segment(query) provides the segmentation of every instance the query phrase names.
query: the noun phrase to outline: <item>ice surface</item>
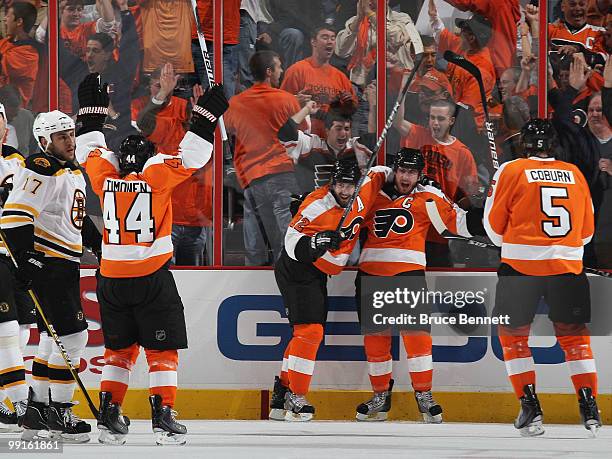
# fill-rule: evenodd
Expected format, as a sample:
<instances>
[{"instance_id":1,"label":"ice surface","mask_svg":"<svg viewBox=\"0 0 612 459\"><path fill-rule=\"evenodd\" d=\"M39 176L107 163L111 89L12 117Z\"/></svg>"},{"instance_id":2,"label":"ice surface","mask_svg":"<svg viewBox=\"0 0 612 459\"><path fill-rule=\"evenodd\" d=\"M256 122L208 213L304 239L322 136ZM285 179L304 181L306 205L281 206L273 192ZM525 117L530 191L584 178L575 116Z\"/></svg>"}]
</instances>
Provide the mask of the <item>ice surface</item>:
<instances>
[{"instance_id":1,"label":"ice surface","mask_svg":"<svg viewBox=\"0 0 612 459\"><path fill-rule=\"evenodd\" d=\"M87 459L96 458L144 458L148 459L181 457L185 458L244 458L253 459L292 458L323 459L366 458L370 459L389 458L399 459L408 457L429 458L512 458L609 457L612 450L612 427L604 426L596 439L592 439L582 425L545 425L546 433L540 438L522 438L510 424L491 424L447 423L436 425L405 422L367 423L329 421L304 423L289 423L270 421L184 421L189 430L188 443L184 446L155 446L149 421L133 421L126 446L103 446L97 442L97 430L94 425L91 443L82 445L65 445L63 455L29 454L23 457L54 457ZM2 433L1 439L16 436Z\"/></svg>"}]
</instances>

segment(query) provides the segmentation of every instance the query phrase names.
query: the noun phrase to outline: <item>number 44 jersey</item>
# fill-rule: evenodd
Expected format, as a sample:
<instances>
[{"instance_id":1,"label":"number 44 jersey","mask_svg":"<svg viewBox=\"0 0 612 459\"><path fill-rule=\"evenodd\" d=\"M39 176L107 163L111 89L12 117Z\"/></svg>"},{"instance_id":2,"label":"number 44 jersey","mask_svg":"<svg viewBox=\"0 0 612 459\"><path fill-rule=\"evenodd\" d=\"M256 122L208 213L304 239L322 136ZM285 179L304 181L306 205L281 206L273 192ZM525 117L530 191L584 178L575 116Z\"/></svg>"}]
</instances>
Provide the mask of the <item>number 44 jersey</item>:
<instances>
[{"instance_id":1,"label":"number 44 jersey","mask_svg":"<svg viewBox=\"0 0 612 459\"><path fill-rule=\"evenodd\" d=\"M530 157L504 163L495 174L485 206L484 227L491 240L500 247L502 261L523 274L540 276L582 272L583 247L590 242L594 232L594 219L593 206L588 186L584 177L575 165L549 158Z\"/></svg>"},{"instance_id":2,"label":"number 44 jersey","mask_svg":"<svg viewBox=\"0 0 612 459\"><path fill-rule=\"evenodd\" d=\"M94 131L77 137L77 155L80 160L87 159L85 167L94 191L101 198L104 227L100 272L103 276L111 278L142 277L157 271L172 257L173 247L171 238L172 222L172 193L176 186L188 178L198 169L204 166L210 158L212 150L211 143L188 131L181 142L177 156L157 154L148 160L140 173L131 173L121 178L117 157L113 152L107 149L102 132Z\"/></svg>"}]
</instances>

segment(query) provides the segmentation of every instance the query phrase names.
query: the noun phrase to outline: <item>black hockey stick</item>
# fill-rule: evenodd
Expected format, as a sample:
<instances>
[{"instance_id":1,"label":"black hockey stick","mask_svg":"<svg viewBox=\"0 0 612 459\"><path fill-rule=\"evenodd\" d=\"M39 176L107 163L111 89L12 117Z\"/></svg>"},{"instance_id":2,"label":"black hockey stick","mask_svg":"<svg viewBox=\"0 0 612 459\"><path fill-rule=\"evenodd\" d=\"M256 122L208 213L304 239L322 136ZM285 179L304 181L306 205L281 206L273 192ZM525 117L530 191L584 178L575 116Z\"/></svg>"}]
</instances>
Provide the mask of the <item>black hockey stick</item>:
<instances>
[{"instance_id":1,"label":"black hockey stick","mask_svg":"<svg viewBox=\"0 0 612 459\"><path fill-rule=\"evenodd\" d=\"M215 83L213 70L209 54L207 48L204 34L203 34L197 11L197 4L196 0L191 0L192 7L198 39L207 74L208 81L210 88ZM218 122L223 142L228 141L228 137L222 115L220 116Z\"/></svg>"},{"instance_id":2,"label":"black hockey stick","mask_svg":"<svg viewBox=\"0 0 612 459\"><path fill-rule=\"evenodd\" d=\"M436 231L444 238L448 240L461 240L466 242L471 245L481 248L495 250L500 252L501 248L493 244L458 235L451 232L444 223L439 213L436 203L432 200L428 200L426 203L426 210L429 218ZM587 267L583 267L584 272L607 278L612 278L612 273L594 268Z\"/></svg>"},{"instance_id":3,"label":"black hockey stick","mask_svg":"<svg viewBox=\"0 0 612 459\"><path fill-rule=\"evenodd\" d=\"M90 409L95 418L99 420L99 413L83 383L73 365L71 360L66 351L64 346L51 323L47 320L37 296L32 289L28 289L28 292L36 308L37 312L40 316L44 324L49 336L53 339L55 343L58 347L63 358L73 378L83 393ZM11 259L14 266L18 268L16 260L7 242L4 232L0 230L0 239L6 248L8 254Z\"/></svg>"},{"instance_id":4,"label":"black hockey stick","mask_svg":"<svg viewBox=\"0 0 612 459\"><path fill-rule=\"evenodd\" d=\"M355 189L345 208L341 218L337 226L336 231L340 231L353 205L366 178L368 172L372 167L376 161L378 152L387 134L393 123L395 117L400 107L401 103L405 97L412 82L423 60L423 53L421 48L416 56L414 66L392 109L383 129L378 139L366 166L366 173L361 176L355 187Z\"/></svg>"},{"instance_id":5,"label":"black hockey stick","mask_svg":"<svg viewBox=\"0 0 612 459\"><path fill-rule=\"evenodd\" d=\"M490 120L487 103L486 94L482 77L482 75L478 67L466 58L448 49L444 54L444 58L450 63L452 63L462 68L473 76L477 81L481 98L481 102L485 117L485 126L487 133L487 139L489 147L489 151L494 171L499 170L499 164L494 134L493 125Z\"/></svg>"}]
</instances>

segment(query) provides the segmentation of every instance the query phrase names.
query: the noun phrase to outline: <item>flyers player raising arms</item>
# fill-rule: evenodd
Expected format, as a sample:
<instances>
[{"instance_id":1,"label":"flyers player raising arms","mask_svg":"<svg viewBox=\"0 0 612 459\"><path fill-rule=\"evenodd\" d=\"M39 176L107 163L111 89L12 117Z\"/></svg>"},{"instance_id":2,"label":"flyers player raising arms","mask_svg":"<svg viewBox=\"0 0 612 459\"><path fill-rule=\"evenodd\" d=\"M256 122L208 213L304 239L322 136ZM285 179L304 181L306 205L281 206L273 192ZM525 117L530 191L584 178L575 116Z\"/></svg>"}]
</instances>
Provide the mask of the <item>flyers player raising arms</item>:
<instances>
[{"instance_id":1,"label":"flyers player raising arms","mask_svg":"<svg viewBox=\"0 0 612 459\"><path fill-rule=\"evenodd\" d=\"M194 87L193 107L190 127L180 143L177 155L154 154L154 146L142 136L132 135L123 140L118 153L107 149L102 130L109 103L106 86L100 86L98 74L91 74L80 84L77 148L78 159L84 163L94 191L100 198L103 210L104 235L97 287L105 345L105 364L101 379L99 441L108 444L125 444L129 424L121 414L121 405L127 390L130 370L137 358L140 346L144 347L149 369L150 393L149 399L152 409L152 425L157 444L185 444L187 428L176 421L173 409L177 387L178 349L188 348L183 306L172 275L168 268L173 252L171 237L172 210L171 197L174 188L210 161L215 129L219 117L229 108L221 85L215 85L204 93L199 86Z\"/></svg>"}]
</instances>

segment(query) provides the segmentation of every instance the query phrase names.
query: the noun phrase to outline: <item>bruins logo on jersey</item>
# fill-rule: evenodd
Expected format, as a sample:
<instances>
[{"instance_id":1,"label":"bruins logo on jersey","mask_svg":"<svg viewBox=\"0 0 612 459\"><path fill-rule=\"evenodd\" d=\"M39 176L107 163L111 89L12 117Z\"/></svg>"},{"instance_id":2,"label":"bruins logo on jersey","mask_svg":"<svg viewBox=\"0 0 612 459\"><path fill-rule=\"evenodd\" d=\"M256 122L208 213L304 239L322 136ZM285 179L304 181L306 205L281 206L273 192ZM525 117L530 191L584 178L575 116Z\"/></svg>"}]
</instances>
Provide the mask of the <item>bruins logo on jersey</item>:
<instances>
[{"instance_id":1,"label":"bruins logo on jersey","mask_svg":"<svg viewBox=\"0 0 612 459\"><path fill-rule=\"evenodd\" d=\"M345 226L340 229L340 233L342 236L343 240L351 240L355 238L359 231L360 226L364 219L363 217L359 216L352 220L349 224Z\"/></svg>"},{"instance_id":2,"label":"bruins logo on jersey","mask_svg":"<svg viewBox=\"0 0 612 459\"><path fill-rule=\"evenodd\" d=\"M85 204L86 200L85 195L81 190L77 189L74 194L71 213L71 219L72 223L77 229L81 230L83 225L83 220L85 216Z\"/></svg>"},{"instance_id":3,"label":"bruins logo on jersey","mask_svg":"<svg viewBox=\"0 0 612 459\"><path fill-rule=\"evenodd\" d=\"M33 163L38 166L42 168L47 168L51 167L51 164L48 159L41 157L36 157L38 158L34 158Z\"/></svg>"},{"instance_id":4,"label":"bruins logo on jersey","mask_svg":"<svg viewBox=\"0 0 612 459\"><path fill-rule=\"evenodd\" d=\"M386 238L392 230L395 234L404 234L409 232L414 226L414 219L412 215L408 210L401 208L390 208L377 210L374 217L374 232L377 237L382 238Z\"/></svg>"}]
</instances>

